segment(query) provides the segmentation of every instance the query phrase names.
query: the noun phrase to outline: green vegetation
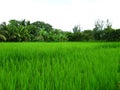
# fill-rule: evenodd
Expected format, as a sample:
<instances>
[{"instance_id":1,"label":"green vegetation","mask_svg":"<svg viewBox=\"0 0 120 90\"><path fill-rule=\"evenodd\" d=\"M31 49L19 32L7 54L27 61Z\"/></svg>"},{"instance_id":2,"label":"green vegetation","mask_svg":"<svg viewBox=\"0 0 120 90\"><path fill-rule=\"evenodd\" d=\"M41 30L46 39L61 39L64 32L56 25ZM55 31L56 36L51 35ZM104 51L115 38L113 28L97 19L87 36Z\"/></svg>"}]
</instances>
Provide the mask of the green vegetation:
<instances>
[{"instance_id":1,"label":"green vegetation","mask_svg":"<svg viewBox=\"0 0 120 90\"><path fill-rule=\"evenodd\" d=\"M85 43L87 42L81 43L72 42L54 43L46 43L42 42L44 43L0 43L0 90L120 90L120 43L115 42L113 43L94 43L96 42L90 43Z\"/></svg>"},{"instance_id":2,"label":"green vegetation","mask_svg":"<svg viewBox=\"0 0 120 90\"><path fill-rule=\"evenodd\" d=\"M42 41L48 42L52 42L75 41L120 41L120 29L113 29L111 24L108 19L107 21L97 20L95 23L95 27L91 30L85 30L81 31L80 25L77 25L73 27L73 32L66 32L65 30L63 31L60 29L56 29L52 27L53 26L49 24L41 21L37 21L32 23L30 21L22 20L21 21L15 20L10 20L8 24L5 23L7 22L4 22L0 24L0 42L31 42L39 41L44 42Z\"/></svg>"}]
</instances>

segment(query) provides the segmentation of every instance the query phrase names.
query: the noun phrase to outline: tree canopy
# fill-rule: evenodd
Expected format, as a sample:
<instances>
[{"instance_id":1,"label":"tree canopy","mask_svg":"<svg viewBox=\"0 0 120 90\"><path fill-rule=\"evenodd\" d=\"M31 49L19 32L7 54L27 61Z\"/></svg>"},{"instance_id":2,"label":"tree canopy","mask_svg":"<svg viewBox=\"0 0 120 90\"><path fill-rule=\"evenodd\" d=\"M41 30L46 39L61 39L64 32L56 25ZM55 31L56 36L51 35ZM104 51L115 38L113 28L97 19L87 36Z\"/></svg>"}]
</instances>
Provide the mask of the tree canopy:
<instances>
[{"instance_id":1,"label":"tree canopy","mask_svg":"<svg viewBox=\"0 0 120 90\"><path fill-rule=\"evenodd\" d=\"M48 41L46 42L55 41L55 42L62 41L120 41L120 29L114 29L113 30L112 25L109 20L103 21L98 19L95 23L95 28L94 26L93 30L85 30L81 31L80 25L77 25L73 27L73 32L67 31L69 32L64 31L60 29L53 28L52 25L49 24L41 21L36 21L32 23L29 21L24 20L26 19L19 21L21 20L17 20L13 19L8 22L8 24L6 24L6 22L1 23L0 26L0 41L3 42L23 42L28 41L26 42L35 41Z\"/></svg>"}]
</instances>

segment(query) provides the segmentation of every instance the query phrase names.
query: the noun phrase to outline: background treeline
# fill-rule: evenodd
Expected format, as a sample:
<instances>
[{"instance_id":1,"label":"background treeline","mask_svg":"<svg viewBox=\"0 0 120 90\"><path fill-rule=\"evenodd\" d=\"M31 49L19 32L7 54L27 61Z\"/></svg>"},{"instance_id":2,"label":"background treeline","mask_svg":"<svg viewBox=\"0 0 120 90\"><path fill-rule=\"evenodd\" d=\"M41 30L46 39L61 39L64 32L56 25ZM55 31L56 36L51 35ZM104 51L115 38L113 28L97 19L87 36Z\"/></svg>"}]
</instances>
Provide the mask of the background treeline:
<instances>
[{"instance_id":1,"label":"background treeline","mask_svg":"<svg viewBox=\"0 0 120 90\"><path fill-rule=\"evenodd\" d=\"M106 21L98 20L95 23L95 28L94 26L93 30L87 30L81 31L80 25L77 25L73 27L73 32L69 32L63 31L62 30L53 28L50 24L40 21L35 21L37 22L30 23L30 21L22 20L21 21L15 20L10 20L8 24L6 24L6 22L1 23L0 26L0 41L5 42L15 42L32 41L120 41L120 29L114 29L112 28L112 24L107 19Z\"/></svg>"}]
</instances>

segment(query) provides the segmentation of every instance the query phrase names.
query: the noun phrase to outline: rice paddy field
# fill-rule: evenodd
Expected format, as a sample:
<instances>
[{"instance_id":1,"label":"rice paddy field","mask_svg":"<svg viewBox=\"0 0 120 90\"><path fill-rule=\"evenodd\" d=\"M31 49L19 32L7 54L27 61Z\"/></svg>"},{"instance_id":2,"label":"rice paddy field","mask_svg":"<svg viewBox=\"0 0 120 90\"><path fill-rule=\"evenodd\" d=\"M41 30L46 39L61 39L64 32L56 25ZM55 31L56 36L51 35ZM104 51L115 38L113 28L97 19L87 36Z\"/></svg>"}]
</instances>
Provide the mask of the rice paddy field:
<instances>
[{"instance_id":1,"label":"rice paddy field","mask_svg":"<svg viewBox=\"0 0 120 90\"><path fill-rule=\"evenodd\" d=\"M102 42L67 42L45 43L39 42L41 43L0 43L0 90L120 90L120 42L106 42L108 43Z\"/></svg>"}]
</instances>

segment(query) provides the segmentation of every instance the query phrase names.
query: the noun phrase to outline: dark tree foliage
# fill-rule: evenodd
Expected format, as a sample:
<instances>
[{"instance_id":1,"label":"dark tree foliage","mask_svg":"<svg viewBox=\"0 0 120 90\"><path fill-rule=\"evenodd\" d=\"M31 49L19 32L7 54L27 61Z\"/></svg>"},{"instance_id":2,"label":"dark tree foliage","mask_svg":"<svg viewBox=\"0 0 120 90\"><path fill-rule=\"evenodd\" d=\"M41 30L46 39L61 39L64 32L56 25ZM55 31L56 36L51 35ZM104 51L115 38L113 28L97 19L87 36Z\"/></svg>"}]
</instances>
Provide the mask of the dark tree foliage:
<instances>
[{"instance_id":1,"label":"dark tree foliage","mask_svg":"<svg viewBox=\"0 0 120 90\"><path fill-rule=\"evenodd\" d=\"M92 41L94 39L93 36L93 31L91 30L84 30L82 33L82 40L85 41Z\"/></svg>"},{"instance_id":2,"label":"dark tree foliage","mask_svg":"<svg viewBox=\"0 0 120 90\"><path fill-rule=\"evenodd\" d=\"M73 31L73 37L72 37L74 41L81 41L82 39L81 30L80 25L76 25L78 26L74 26Z\"/></svg>"},{"instance_id":3,"label":"dark tree foliage","mask_svg":"<svg viewBox=\"0 0 120 90\"><path fill-rule=\"evenodd\" d=\"M25 19L20 21L18 20L13 19L12 21L11 19L7 25L6 22L1 23L0 26L0 41L3 42L17 42L34 41L44 41L51 42L70 41L120 41L120 29L114 29L113 30L112 25L109 20L106 20L106 22L98 19L95 23L95 28L94 26L93 30L87 30L81 31L80 25L77 25L73 27L73 32L69 32L63 31L62 30L53 28L52 25L49 24L41 21L37 21L32 23L30 21L26 21Z\"/></svg>"}]
</instances>

